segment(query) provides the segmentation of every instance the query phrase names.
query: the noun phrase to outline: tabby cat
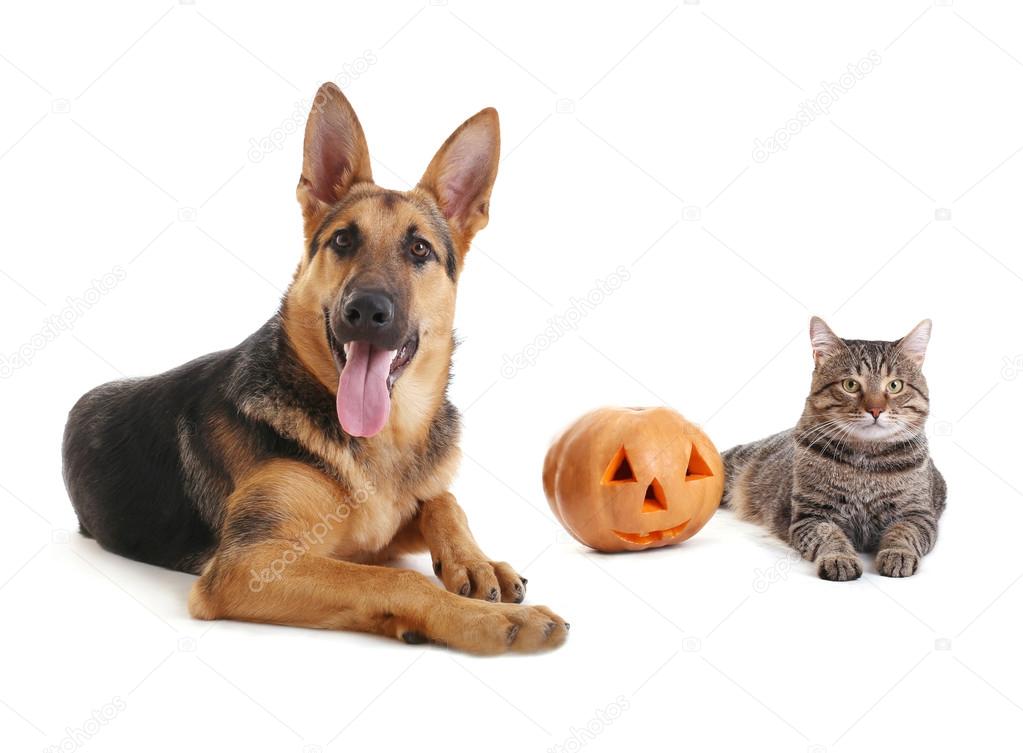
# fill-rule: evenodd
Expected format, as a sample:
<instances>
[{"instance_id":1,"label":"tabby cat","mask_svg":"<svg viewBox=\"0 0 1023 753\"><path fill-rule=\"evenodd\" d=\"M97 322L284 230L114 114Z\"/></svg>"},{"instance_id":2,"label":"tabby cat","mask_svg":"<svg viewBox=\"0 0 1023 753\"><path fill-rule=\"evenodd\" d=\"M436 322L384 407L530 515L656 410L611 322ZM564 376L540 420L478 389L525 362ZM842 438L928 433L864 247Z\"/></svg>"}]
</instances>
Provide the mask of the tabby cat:
<instances>
[{"instance_id":1,"label":"tabby cat","mask_svg":"<svg viewBox=\"0 0 1023 753\"><path fill-rule=\"evenodd\" d=\"M853 580L863 573L856 551L876 553L876 567L882 576L905 577L915 574L921 559L935 544L938 520L945 506L946 484L930 458L924 428L929 408L928 388L921 369L931 329L930 320L923 321L898 342L842 340L817 316L809 324L815 365L811 389L801 418L795 428L756 442L738 446L724 453L726 483L723 506L733 508L740 517L762 524L792 545L804 558L816 563L819 577L834 581Z\"/></svg>"}]
</instances>

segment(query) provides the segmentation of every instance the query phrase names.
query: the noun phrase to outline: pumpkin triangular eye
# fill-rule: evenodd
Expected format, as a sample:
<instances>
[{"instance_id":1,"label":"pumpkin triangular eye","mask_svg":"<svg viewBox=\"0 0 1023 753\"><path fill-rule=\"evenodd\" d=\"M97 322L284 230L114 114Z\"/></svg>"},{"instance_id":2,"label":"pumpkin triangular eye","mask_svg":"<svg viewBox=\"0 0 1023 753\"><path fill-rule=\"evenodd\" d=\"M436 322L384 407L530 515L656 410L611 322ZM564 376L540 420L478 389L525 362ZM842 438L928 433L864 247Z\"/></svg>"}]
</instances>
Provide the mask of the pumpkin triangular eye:
<instances>
[{"instance_id":1,"label":"pumpkin triangular eye","mask_svg":"<svg viewBox=\"0 0 1023 753\"><path fill-rule=\"evenodd\" d=\"M646 491L642 509L643 512L656 512L663 511L668 509L666 498L662 487L658 480L654 478Z\"/></svg>"},{"instance_id":2,"label":"pumpkin triangular eye","mask_svg":"<svg viewBox=\"0 0 1023 753\"><path fill-rule=\"evenodd\" d=\"M637 480L625 450L624 445L618 450L605 471L601 483L604 485L636 482Z\"/></svg>"},{"instance_id":3,"label":"pumpkin triangular eye","mask_svg":"<svg viewBox=\"0 0 1023 753\"><path fill-rule=\"evenodd\" d=\"M713 476L713 473L709 466L700 454L695 444L692 444L691 453L686 471L685 481L692 481L707 478Z\"/></svg>"}]
</instances>

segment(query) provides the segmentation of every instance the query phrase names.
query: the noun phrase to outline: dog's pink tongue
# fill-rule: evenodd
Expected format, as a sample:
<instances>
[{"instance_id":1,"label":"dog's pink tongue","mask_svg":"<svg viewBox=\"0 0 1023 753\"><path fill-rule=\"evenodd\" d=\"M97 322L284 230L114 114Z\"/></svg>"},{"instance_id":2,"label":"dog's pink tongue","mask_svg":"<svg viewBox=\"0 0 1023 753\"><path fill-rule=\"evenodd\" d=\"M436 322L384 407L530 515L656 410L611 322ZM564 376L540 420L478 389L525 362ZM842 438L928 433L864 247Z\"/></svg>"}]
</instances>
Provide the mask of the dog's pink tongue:
<instances>
[{"instance_id":1,"label":"dog's pink tongue","mask_svg":"<svg viewBox=\"0 0 1023 753\"><path fill-rule=\"evenodd\" d=\"M337 395L337 412L342 427L350 436L369 437L379 432L385 426L389 414L390 400L387 384L390 367L396 352L376 348L365 342L354 341L349 344L346 364L341 372Z\"/></svg>"}]
</instances>

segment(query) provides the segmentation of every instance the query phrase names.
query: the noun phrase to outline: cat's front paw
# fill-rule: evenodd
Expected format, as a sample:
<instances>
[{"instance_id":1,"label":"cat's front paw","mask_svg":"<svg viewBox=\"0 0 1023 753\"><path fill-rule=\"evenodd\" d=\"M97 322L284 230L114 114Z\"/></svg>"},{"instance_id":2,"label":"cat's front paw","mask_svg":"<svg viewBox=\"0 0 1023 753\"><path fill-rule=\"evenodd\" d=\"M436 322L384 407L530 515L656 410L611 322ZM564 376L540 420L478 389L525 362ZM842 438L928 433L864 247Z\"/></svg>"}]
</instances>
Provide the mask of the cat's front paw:
<instances>
[{"instance_id":1,"label":"cat's front paw","mask_svg":"<svg viewBox=\"0 0 1023 753\"><path fill-rule=\"evenodd\" d=\"M878 552L876 562L879 573L884 576L898 578L912 576L917 571L920 559L914 552L904 549L885 549Z\"/></svg>"},{"instance_id":2,"label":"cat's front paw","mask_svg":"<svg viewBox=\"0 0 1023 753\"><path fill-rule=\"evenodd\" d=\"M846 581L858 579L862 574L862 567L856 555L838 554L836 555L824 555L818 559L818 574L820 578L831 581Z\"/></svg>"}]
</instances>

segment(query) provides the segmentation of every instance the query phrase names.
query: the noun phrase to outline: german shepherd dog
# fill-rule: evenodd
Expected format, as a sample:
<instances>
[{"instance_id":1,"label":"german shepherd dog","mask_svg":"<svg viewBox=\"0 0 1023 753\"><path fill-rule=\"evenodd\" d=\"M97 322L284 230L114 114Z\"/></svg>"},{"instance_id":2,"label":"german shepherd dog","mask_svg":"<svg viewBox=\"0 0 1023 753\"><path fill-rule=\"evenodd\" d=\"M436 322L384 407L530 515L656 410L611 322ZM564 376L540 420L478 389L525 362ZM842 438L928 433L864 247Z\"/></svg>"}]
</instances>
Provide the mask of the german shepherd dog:
<instances>
[{"instance_id":1,"label":"german shepherd dog","mask_svg":"<svg viewBox=\"0 0 1023 753\"><path fill-rule=\"evenodd\" d=\"M305 250L278 313L239 346L203 357L158 376L107 383L84 395L70 412L63 443L64 479L83 532L108 550L133 559L199 575L187 600L190 614L197 619L229 619L368 632L416 643L431 641L473 653L528 652L557 647L566 640L569 624L546 607L523 605L526 581L507 564L490 560L479 548L449 487L458 462L459 415L447 398L452 351L456 285L473 235L485 226L500 152L497 111L486 108L462 124L435 154L418 186L404 193L374 185L366 140L354 110L336 85L321 86L306 125L303 168L297 191L304 219ZM383 566L396 555L428 550L445 590L418 572Z\"/></svg>"}]
</instances>

